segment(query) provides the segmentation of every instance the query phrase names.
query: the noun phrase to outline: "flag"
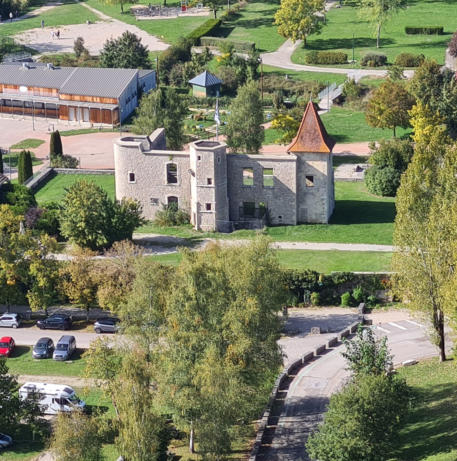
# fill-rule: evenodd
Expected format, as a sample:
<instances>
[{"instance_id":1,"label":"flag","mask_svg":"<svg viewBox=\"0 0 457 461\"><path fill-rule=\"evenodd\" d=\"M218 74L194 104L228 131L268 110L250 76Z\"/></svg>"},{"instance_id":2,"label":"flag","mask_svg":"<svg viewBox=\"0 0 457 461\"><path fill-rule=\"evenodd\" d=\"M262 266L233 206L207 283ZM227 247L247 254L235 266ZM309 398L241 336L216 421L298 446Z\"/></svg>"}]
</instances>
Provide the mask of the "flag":
<instances>
[{"instance_id":1,"label":"flag","mask_svg":"<svg viewBox=\"0 0 457 461\"><path fill-rule=\"evenodd\" d=\"M218 99L216 99L216 106L215 110L214 119L218 127L221 124L220 119L219 112L219 108Z\"/></svg>"}]
</instances>

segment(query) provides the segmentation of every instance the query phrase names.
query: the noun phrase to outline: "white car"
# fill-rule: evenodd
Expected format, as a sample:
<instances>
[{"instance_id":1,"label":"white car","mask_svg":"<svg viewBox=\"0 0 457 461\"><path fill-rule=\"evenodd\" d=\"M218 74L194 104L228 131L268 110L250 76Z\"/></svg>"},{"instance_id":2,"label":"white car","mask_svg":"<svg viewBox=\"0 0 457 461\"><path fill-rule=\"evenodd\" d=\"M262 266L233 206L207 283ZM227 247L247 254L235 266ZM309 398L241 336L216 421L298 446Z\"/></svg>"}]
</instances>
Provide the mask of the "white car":
<instances>
[{"instance_id":1,"label":"white car","mask_svg":"<svg viewBox=\"0 0 457 461\"><path fill-rule=\"evenodd\" d=\"M21 324L21 320L18 314L14 313L5 313L0 316L0 327L7 327L18 328Z\"/></svg>"},{"instance_id":2,"label":"white car","mask_svg":"<svg viewBox=\"0 0 457 461\"><path fill-rule=\"evenodd\" d=\"M5 449L10 446L11 446L13 441L11 437L7 435L0 433L0 449Z\"/></svg>"}]
</instances>

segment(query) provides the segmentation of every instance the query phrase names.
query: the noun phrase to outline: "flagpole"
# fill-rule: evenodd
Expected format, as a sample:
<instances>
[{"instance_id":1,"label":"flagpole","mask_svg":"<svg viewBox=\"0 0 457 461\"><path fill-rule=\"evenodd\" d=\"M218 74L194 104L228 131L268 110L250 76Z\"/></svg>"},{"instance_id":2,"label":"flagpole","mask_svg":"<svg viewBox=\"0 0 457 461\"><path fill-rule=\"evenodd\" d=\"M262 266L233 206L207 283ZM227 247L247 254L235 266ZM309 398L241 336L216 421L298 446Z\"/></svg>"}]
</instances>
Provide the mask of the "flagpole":
<instances>
[{"instance_id":1,"label":"flagpole","mask_svg":"<svg viewBox=\"0 0 457 461\"><path fill-rule=\"evenodd\" d=\"M214 119L216 122L216 141L218 141L219 131L220 118L219 115L219 102L218 104L219 96L219 91L217 91L216 98L216 105Z\"/></svg>"}]
</instances>

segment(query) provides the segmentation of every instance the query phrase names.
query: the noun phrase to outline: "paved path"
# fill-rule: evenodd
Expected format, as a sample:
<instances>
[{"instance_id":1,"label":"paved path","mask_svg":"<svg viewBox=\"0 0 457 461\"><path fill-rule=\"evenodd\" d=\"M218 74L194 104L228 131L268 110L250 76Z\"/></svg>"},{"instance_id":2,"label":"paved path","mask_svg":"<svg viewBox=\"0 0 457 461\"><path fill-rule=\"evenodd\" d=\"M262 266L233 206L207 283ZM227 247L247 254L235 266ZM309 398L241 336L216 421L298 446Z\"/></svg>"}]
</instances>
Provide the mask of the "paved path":
<instances>
[{"instance_id":1,"label":"paved path","mask_svg":"<svg viewBox=\"0 0 457 461\"><path fill-rule=\"evenodd\" d=\"M388 74L386 70L368 69L354 69L334 67L322 67L296 64L291 61L291 57L295 50L301 45L302 41L296 41L295 43L290 40L286 40L275 52L265 53L261 55L262 62L267 65L287 69L298 71L317 72L343 74L358 81L361 78L366 76L377 77L384 77ZM407 78L411 78L414 72L415 71L410 70L403 72Z\"/></svg>"},{"instance_id":2,"label":"paved path","mask_svg":"<svg viewBox=\"0 0 457 461\"><path fill-rule=\"evenodd\" d=\"M305 449L305 443L308 436L316 427L321 420L331 395L342 387L348 377L348 373L345 369L345 362L341 354L346 349L340 344L329 352L321 356L300 371L291 384L285 402L271 446L264 449L261 459L267 461L304 461L308 459ZM375 321L374 330L377 336L387 336L390 349L394 356L394 364L401 364L404 360L413 359L417 360L437 355L437 349L429 341L426 328L424 324L412 318L405 312L394 312L393 321L391 312L375 314Z\"/></svg>"}]
</instances>

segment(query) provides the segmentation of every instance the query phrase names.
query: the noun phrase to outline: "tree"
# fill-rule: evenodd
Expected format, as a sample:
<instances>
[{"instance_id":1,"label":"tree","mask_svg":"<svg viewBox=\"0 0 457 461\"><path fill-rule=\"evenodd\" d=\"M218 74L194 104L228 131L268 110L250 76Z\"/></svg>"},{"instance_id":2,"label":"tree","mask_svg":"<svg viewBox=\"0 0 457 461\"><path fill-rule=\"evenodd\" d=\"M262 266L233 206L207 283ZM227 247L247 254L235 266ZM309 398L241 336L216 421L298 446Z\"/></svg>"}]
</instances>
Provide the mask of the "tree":
<instances>
[{"instance_id":1,"label":"tree","mask_svg":"<svg viewBox=\"0 0 457 461\"><path fill-rule=\"evenodd\" d=\"M325 11L325 0L281 0L280 6L274 17L275 20L274 24L278 26L278 34L293 41L304 40L304 46L306 46L306 40L309 35L313 33L317 33L321 30L323 23L322 19L317 14Z\"/></svg>"},{"instance_id":2,"label":"tree","mask_svg":"<svg viewBox=\"0 0 457 461\"><path fill-rule=\"evenodd\" d=\"M0 150L0 174L4 174L3 155L3 152L1 148Z\"/></svg>"},{"instance_id":3,"label":"tree","mask_svg":"<svg viewBox=\"0 0 457 461\"><path fill-rule=\"evenodd\" d=\"M414 99L401 83L388 80L382 84L379 88L374 91L372 96L369 100L366 110L366 118L367 122L370 126L382 128L391 128L395 138L396 132L396 127L399 126L405 128L409 126L409 117L408 112L412 107L414 103Z\"/></svg>"},{"instance_id":4,"label":"tree","mask_svg":"<svg viewBox=\"0 0 457 461\"><path fill-rule=\"evenodd\" d=\"M55 422L53 433L51 440L50 449L57 461L101 461L105 459L102 453L102 441L99 433L100 427L99 417L88 415L76 409L68 414L64 413L59 413Z\"/></svg>"},{"instance_id":5,"label":"tree","mask_svg":"<svg viewBox=\"0 0 457 461\"><path fill-rule=\"evenodd\" d=\"M263 109L257 84L253 80L239 89L238 93L230 108L230 115L228 119L226 130L227 140L227 145L234 151L238 150L244 153L255 154L259 152L264 137L263 120Z\"/></svg>"},{"instance_id":6,"label":"tree","mask_svg":"<svg viewBox=\"0 0 457 461\"><path fill-rule=\"evenodd\" d=\"M382 26L395 14L401 9L406 7L406 0L359 0L359 6L361 9L361 15L364 19L368 18L371 23L375 26L376 32L376 44L377 48L380 48L380 39Z\"/></svg>"},{"instance_id":7,"label":"tree","mask_svg":"<svg viewBox=\"0 0 457 461\"><path fill-rule=\"evenodd\" d=\"M109 39L106 41L100 54L100 67L117 68L122 68L135 69L150 68L150 65L147 47L142 44L140 38L131 32L125 31L118 39Z\"/></svg>"},{"instance_id":8,"label":"tree","mask_svg":"<svg viewBox=\"0 0 457 461\"><path fill-rule=\"evenodd\" d=\"M214 15L214 19L218 18L217 17L217 11L225 4L225 0L204 0L203 4L211 10L209 11L212 11Z\"/></svg>"},{"instance_id":9,"label":"tree","mask_svg":"<svg viewBox=\"0 0 457 461\"><path fill-rule=\"evenodd\" d=\"M110 247L116 241L131 238L134 229L144 222L141 216L141 206L134 200L126 199L119 202L111 200L105 190L91 181L80 180L76 182L69 187L64 198L60 222L62 235L81 247L97 250Z\"/></svg>"},{"instance_id":10,"label":"tree","mask_svg":"<svg viewBox=\"0 0 457 461\"><path fill-rule=\"evenodd\" d=\"M103 4L104 3L108 5L115 5L119 4L121 9L121 13L123 14L124 12L124 4L131 2L130 0L103 0Z\"/></svg>"},{"instance_id":11,"label":"tree","mask_svg":"<svg viewBox=\"0 0 457 461\"><path fill-rule=\"evenodd\" d=\"M331 397L327 412L324 417L324 421L317 432L313 433L308 439L306 446L310 457L322 461L383 461L387 459L398 431L407 413L409 402L409 390L404 380L396 376L376 375L363 375L349 384L341 391Z\"/></svg>"},{"instance_id":12,"label":"tree","mask_svg":"<svg viewBox=\"0 0 457 461\"><path fill-rule=\"evenodd\" d=\"M181 149L185 139L184 132L184 118L187 112L187 109L183 101L174 89L170 89L166 91L161 88L142 97L133 125L134 132L148 135L158 128L165 128L166 139L168 149L177 150Z\"/></svg>"},{"instance_id":13,"label":"tree","mask_svg":"<svg viewBox=\"0 0 457 461\"><path fill-rule=\"evenodd\" d=\"M89 54L89 53L86 47L85 49L84 42L84 38L82 37L77 37L74 42L74 47L73 47L76 58L79 58L85 54Z\"/></svg>"},{"instance_id":14,"label":"tree","mask_svg":"<svg viewBox=\"0 0 457 461\"><path fill-rule=\"evenodd\" d=\"M63 155L63 148L60 134L58 130L51 132L50 143L50 156L51 160L55 157L62 157Z\"/></svg>"},{"instance_id":15,"label":"tree","mask_svg":"<svg viewBox=\"0 0 457 461\"><path fill-rule=\"evenodd\" d=\"M407 301L410 308L425 312L430 317L433 327L435 344L439 347L441 362L446 359L444 327L444 315L448 301L447 290L452 281L455 264L451 253L453 233L452 226L446 224L448 219L454 219L454 214L452 208L447 209L441 217L436 218L436 211L442 209L443 204L449 205L455 197L447 191L457 190L457 185L451 183L456 180L448 173L455 173L455 168L449 160L455 149L449 149L450 140L446 135L445 127L440 125L425 129L421 129L420 142L416 143L414 155L398 189L396 205L397 209L394 232L394 244L396 248L393 258L392 266L395 273L394 282L395 293ZM417 116L414 121L423 121ZM416 133L416 127L413 123L413 128Z\"/></svg>"},{"instance_id":16,"label":"tree","mask_svg":"<svg viewBox=\"0 0 457 461\"><path fill-rule=\"evenodd\" d=\"M272 128L276 129L282 133L282 136L275 142L279 142L282 144L286 144L290 143L297 133L301 121L297 121L295 118L288 114L279 113L272 121Z\"/></svg>"},{"instance_id":17,"label":"tree","mask_svg":"<svg viewBox=\"0 0 457 461\"><path fill-rule=\"evenodd\" d=\"M413 76L409 83L409 90L416 99L417 101L429 106L433 111L437 111L438 102L441 97L443 82L443 74L441 71L441 66L434 60L426 59L415 71Z\"/></svg>"},{"instance_id":18,"label":"tree","mask_svg":"<svg viewBox=\"0 0 457 461\"><path fill-rule=\"evenodd\" d=\"M18 164L18 184L22 184L28 180L29 178L33 176L33 172L32 159L30 151L22 150L19 155Z\"/></svg>"}]
</instances>

